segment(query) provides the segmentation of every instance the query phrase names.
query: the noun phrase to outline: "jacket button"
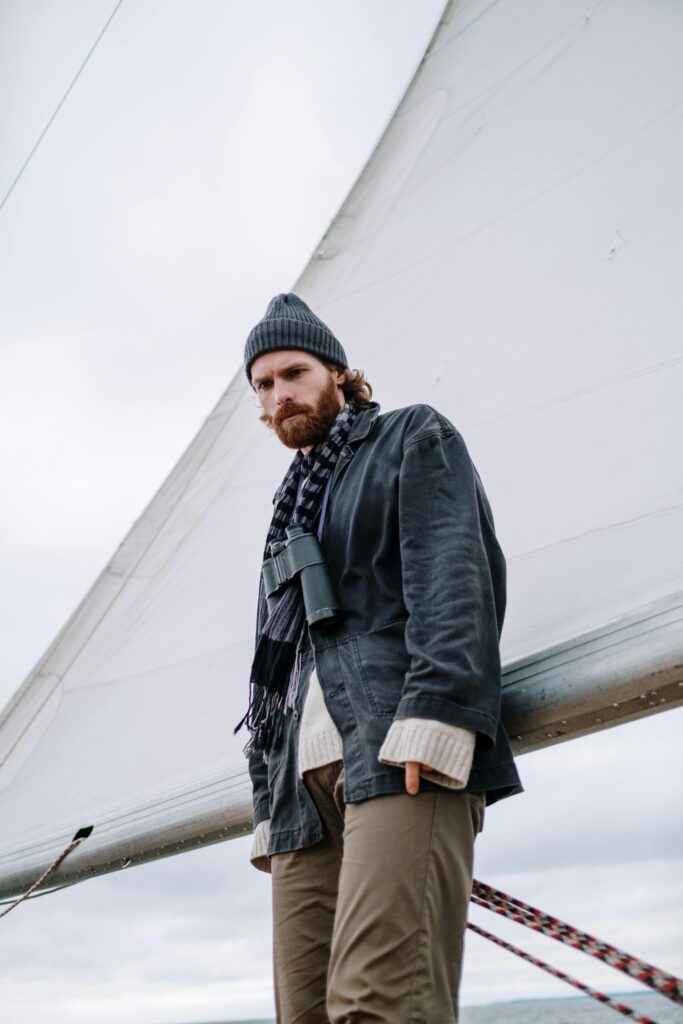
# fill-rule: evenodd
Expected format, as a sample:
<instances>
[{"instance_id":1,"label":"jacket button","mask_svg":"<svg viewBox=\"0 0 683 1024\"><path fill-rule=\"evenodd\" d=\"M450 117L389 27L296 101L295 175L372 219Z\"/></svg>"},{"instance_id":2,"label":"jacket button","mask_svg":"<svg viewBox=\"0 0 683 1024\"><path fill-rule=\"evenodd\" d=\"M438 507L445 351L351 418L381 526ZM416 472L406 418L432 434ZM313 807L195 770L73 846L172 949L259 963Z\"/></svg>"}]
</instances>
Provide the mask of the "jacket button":
<instances>
[{"instance_id":1,"label":"jacket button","mask_svg":"<svg viewBox=\"0 0 683 1024\"><path fill-rule=\"evenodd\" d=\"M293 711L293 716L295 720L298 720L299 716L299 712L296 710Z\"/></svg>"}]
</instances>

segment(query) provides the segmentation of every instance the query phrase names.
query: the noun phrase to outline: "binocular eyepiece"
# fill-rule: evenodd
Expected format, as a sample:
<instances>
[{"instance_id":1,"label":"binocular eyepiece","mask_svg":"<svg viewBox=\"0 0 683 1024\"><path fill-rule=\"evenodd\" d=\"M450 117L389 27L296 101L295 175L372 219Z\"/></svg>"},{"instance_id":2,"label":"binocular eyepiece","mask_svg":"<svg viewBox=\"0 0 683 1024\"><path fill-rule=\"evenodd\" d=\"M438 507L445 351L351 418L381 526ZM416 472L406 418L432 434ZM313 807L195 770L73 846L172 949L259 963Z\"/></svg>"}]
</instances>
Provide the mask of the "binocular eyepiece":
<instances>
[{"instance_id":1,"label":"binocular eyepiece","mask_svg":"<svg viewBox=\"0 0 683 1024\"><path fill-rule=\"evenodd\" d=\"M342 612L330 576L328 567L316 535L297 524L286 528L287 541L276 542L271 547L271 557L263 563L262 572L269 614L275 609L285 585L298 575L300 581L308 625L317 628L326 627L337 622Z\"/></svg>"}]
</instances>

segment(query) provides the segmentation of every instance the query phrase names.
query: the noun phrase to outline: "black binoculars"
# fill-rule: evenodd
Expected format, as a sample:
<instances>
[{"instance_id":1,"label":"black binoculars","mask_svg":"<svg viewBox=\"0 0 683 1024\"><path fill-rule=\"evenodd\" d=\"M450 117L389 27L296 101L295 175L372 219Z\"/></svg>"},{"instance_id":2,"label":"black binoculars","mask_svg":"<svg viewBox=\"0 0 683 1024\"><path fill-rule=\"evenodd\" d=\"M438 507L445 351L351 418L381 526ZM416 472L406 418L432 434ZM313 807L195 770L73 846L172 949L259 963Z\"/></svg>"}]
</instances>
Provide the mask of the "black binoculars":
<instances>
[{"instance_id":1,"label":"black binoculars","mask_svg":"<svg viewBox=\"0 0 683 1024\"><path fill-rule=\"evenodd\" d=\"M286 527L287 541L279 541L271 544L271 557L262 564L262 573L269 614L273 612L279 600L280 592L295 576L299 575L308 625L317 628L333 625L340 618L341 610L317 536L300 525Z\"/></svg>"}]
</instances>

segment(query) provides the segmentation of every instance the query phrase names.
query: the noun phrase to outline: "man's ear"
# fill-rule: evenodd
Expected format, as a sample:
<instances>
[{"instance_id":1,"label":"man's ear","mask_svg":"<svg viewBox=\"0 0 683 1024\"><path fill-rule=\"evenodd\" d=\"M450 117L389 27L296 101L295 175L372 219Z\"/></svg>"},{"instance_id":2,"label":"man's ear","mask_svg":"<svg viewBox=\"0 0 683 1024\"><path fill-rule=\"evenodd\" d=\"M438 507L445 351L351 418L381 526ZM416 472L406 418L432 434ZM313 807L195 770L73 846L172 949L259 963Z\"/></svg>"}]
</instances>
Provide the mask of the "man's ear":
<instances>
[{"instance_id":1,"label":"man's ear","mask_svg":"<svg viewBox=\"0 0 683 1024\"><path fill-rule=\"evenodd\" d=\"M339 386L343 385L347 379L347 369L336 370L336 384Z\"/></svg>"}]
</instances>

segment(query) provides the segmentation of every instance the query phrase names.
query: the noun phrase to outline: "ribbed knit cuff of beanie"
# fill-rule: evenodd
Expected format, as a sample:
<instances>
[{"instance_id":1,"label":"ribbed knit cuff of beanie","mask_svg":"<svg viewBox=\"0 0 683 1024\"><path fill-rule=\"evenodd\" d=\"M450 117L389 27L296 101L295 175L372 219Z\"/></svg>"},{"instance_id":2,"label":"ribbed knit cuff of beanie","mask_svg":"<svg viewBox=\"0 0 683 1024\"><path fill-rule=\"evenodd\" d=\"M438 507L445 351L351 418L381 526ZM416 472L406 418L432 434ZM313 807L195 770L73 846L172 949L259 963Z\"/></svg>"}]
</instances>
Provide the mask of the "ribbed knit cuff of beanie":
<instances>
[{"instance_id":1,"label":"ribbed knit cuff of beanie","mask_svg":"<svg viewBox=\"0 0 683 1024\"><path fill-rule=\"evenodd\" d=\"M244 354L244 365L247 378L251 382L251 365L257 357L267 352L280 349L299 349L309 352L322 360L345 368L349 367L347 356L341 344L327 325L317 317L303 300L293 293L282 293L272 298L263 317L253 328L247 338Z\"/></svg>"}]
</instances>

